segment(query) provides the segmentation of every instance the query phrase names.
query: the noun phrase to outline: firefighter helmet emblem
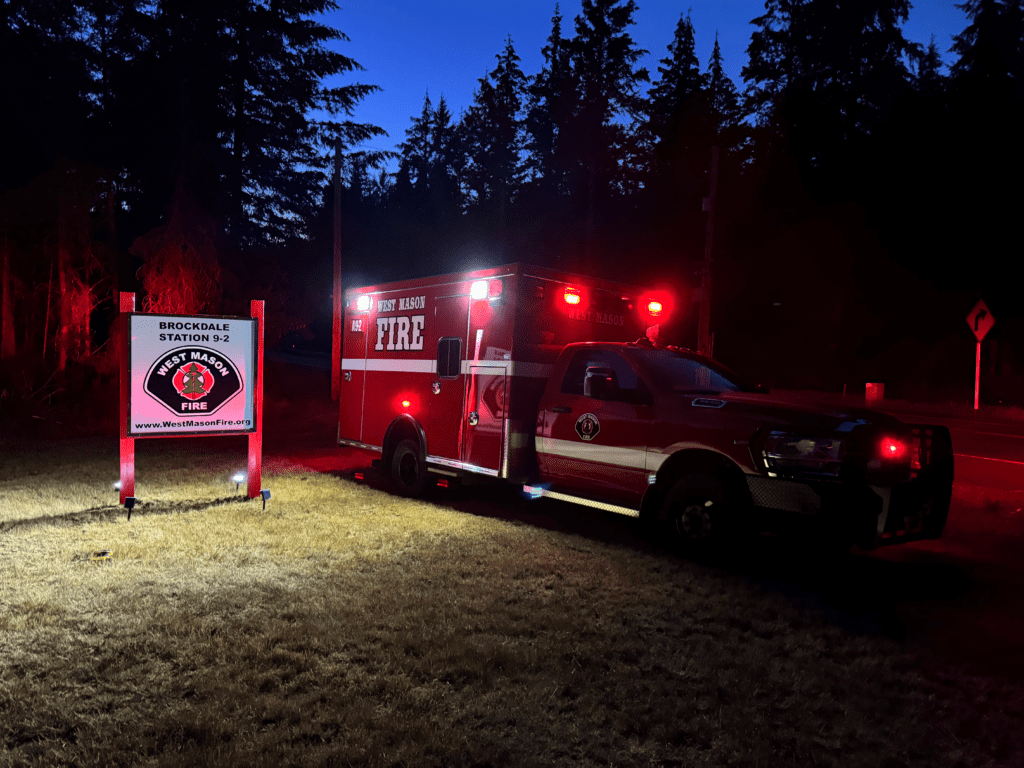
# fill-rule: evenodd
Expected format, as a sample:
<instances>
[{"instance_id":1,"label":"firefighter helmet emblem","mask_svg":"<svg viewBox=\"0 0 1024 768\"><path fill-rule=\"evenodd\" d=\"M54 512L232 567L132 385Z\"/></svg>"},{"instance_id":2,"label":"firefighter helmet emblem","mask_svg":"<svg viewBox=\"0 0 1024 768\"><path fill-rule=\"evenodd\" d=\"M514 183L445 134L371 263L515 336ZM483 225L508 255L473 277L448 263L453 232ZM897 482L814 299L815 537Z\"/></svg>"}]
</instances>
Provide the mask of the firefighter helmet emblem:
<instances>
[{"instance_id":1,"label":"firefighter helmet emblem","mask_svg":"<svg viewBox=\"0 0 1024 768\"><path fill-rule=\"evenodd\" d=\"M144 385L145 392L177 416L211 415L244 390L242 378L234 363L226 356L215 350L196 346L187 346L168 351L153 364L146 375Z\"/></svg>"},{"instance_id":2,"label":"firefighter helmet emblem","mask_svg":"<svg viewBox=\"0 0 1024 768\"><path fill-rule=\"evenodd\" d=\"M577 421L575 427L577 433L582 440L589 441L596 437L600 430L600 424L598 419L593 413L584 413Z\"/></svg>"},{"instance_id":3,"label":"firefighter helmet emblem","mask_svg":"<svg viewBox=\"0 0 1024 768\"><path fill-rule=\"evenodd\" d=\"M208 367L194 361L180 366L174 376L172 382L179 395L193 401L200 399L208 395L212 388L215 380Z\"/></svg>"}]
</instances>

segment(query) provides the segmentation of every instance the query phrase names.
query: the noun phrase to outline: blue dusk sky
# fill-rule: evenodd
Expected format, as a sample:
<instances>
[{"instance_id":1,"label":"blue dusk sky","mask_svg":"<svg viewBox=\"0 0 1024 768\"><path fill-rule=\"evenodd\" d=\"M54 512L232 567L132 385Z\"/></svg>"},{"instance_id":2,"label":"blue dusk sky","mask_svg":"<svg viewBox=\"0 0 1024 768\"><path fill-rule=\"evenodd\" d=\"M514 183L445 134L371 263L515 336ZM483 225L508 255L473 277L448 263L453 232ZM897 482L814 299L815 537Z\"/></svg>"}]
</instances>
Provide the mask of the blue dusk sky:
<instances>
[{"instance_id":1,"label":"blue dusk sky","mask_svg":"<svg viewBox=\"0 0 1024 768\"><path fill-rule=\"evenodd\" d=\"M541 51L550 32L556 0L516 0L501 2L484 0L339 0L340 9L328 15L325 21L349 36L350 41L337 44L336 49L358 62L366 70L343 80L378 85L383 90L368 97L357 108L355 120L383 127L390 135L367 142L365 148L392 149L403 140L413 117L420 115L427 92L435 106L443 95L455 120L471 105L479 79L492 70L509 34L521 60L520 65L527 77L539 73L543 62ZM663 0L638 0L634 26L629 30L635 42L649 52L640 63L655 80L660 59L665 58L681 14L691 11L698 57L706 70L717 31L727 73L742 93L744 84L740 75L753 27L749 22L764 12L764 0L689 0L680 3ZM954 6L959 0L919 0L913 7L903 32L909 40L926 45L933 33L946 65L952 61L952 38L966 27L966 15ZM572 37L582 0L561 0L562 35Z\"/></svg>"}]
</instances>

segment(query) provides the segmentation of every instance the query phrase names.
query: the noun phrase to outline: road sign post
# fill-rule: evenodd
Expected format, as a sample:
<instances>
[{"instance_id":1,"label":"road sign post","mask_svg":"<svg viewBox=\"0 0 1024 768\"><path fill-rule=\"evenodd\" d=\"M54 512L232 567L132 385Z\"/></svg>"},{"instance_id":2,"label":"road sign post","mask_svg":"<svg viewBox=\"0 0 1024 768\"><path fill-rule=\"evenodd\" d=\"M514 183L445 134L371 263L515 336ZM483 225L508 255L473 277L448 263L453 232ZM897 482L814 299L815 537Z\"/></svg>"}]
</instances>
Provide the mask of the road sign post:
<instances>
[{"instance_id":1,"label":"road sign post","mask_svg":"<svg viewBox=\"0 0 1024 768\"><path fill-rule=\"evenodd\" d=\"M979 409L981 348L981 342L989 330L994 326L995 320L984 301L980 299L968 315L966 319L976 338L976 355L974 401L974 411Z\"/></svg>"}]
</instances>

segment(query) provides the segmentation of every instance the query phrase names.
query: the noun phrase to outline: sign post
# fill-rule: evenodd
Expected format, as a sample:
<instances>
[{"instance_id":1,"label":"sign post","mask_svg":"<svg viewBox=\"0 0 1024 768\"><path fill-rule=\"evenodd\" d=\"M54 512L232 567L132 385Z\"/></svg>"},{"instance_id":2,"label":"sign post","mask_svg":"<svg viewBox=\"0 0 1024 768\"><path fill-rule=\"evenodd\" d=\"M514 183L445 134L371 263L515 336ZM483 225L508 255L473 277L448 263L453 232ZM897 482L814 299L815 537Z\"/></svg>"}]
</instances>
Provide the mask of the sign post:
<instances>
[{"instance_id":1,"label":"sign post","mask_svg":"<svg viewBox=\"0 0 1024 768\"><path fill-rule=\"evenodd\" d=\"M966 319L976 338L976 356L974 402L974 410L978 410L979 406L981 350L981 342L989 330L994 326L995 320L984 301L980 299L968 315Z\"/></svg>"},{"instance_id":2,"label":"sign post","mask_svg":"<svg viewBox=\"0 0 1024 768\"><path fill-rule=\"evenodd\" d=\"M119 451L120 463L119 504L124 505L127 498L134 497L134 438L128 435L128 421L124 416L128 413L129 385L128 349L129 339L128 316L135 311L135 292L119 292L119 306L120 316L118 321L120 364L121 375L120 380L120 447Z\"/></svg>"},{"instance_id":3,"label":"sign post","mask_svg":"<svg viewBox=\"0 0 1024 768\"><path fill-rule=\"evenodd\" d=\"M252 300L249 317L160 315L135 312L134 293L120 293L121 366L120 389L120 502L130 509L134 502L134 439L143 438L248 434L247 497L270 496L260 488L262 461L263 337L264 301Z\"/></svg>"}]
</instances>

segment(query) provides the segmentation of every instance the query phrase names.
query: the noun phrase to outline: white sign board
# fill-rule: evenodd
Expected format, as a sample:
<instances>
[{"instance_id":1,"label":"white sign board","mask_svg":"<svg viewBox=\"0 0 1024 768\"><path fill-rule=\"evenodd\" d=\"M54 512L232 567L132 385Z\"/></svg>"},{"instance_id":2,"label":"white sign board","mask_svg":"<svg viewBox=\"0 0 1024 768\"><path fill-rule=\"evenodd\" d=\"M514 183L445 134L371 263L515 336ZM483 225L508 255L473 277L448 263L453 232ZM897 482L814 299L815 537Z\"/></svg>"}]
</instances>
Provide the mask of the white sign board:
<instances>
[{"instance_id":1,"label":"white sign board","mask_svg":"<svg viewBox=\"0 0 1024 768\"><path fill-rule=\"evenodd\" d=\"M255 431L254 389L256 360L257 320L251 318L139 314L129 314L128 319L128 366L130 378L128 413L128 436L135 437L199 434L249 433Z\"/></svg>"}]
</instances>

